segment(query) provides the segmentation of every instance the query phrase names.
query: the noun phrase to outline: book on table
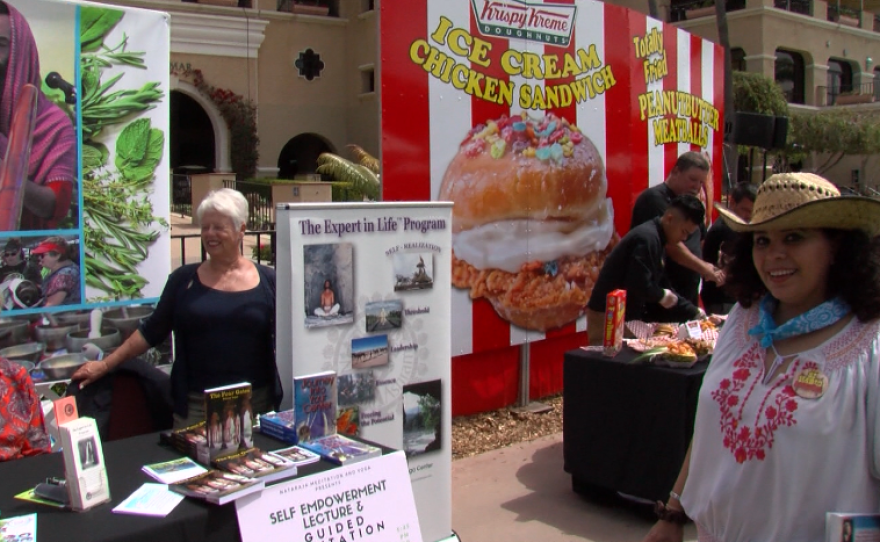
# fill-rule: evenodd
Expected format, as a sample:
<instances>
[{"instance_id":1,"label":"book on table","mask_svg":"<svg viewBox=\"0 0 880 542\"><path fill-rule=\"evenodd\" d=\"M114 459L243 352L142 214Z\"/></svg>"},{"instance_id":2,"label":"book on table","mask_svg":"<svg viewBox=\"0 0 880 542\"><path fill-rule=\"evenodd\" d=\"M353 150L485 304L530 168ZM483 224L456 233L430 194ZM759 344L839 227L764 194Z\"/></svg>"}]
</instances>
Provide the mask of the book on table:
<instances>
[{"instance_id":1,"label":"book on table","mask_svg":"<svg viewBox=\"0 0 880 542\"><path fill-rule=\"evenodd\" d=\"M294 377L294 419L298 440L301 443L305 441L336 434L337 404L337 376L335 371L326 371Z\"/></svg>"},{"instance_id":2,"label":"book on table","mask_svg":"<svg viewBox=\"0 0 880 542\"><path fill-rule=\"evenodd\" d=\"M253 409L251 405L252 393L251 385L246 382L208 389L204 391L206 429L205 433L210 459L234 451L253 447L253 434L254 420Z\"/></svg>"},{"instance_id":3,"label":"book on table","mask_svg":"<svg viewBox=\"0 0 880 542\"><path fill-rule=\"evenodd\" d=\"M174 460L146 465L142 466L142 471L152 478L164 484L171 484L203 473L208 470L188 457L183 457Z\"/></svg>"},{"instance_id":4,"label":"book on table","mask_svg":"<svg viewBox=\"0 0 880 542\"><path fill-rule=\"evenodd\" d=\"M212 469L200 475L168 485L170 490L192 498L204 500L212 504L223 505L245 496L262 490L265 485L264 481Z\"/></svg>"},{"instance_id":5,"label":"book on table","mask_svg":"<svg viewBox=\"0 0 880 542\"><path fill-rule=\"evenodd\" d=\"M346 465L382 455L380 448L337 434L310 440L299 445L319 455L324 459L338 465Z\"/></svg>"},{"instance_id":6,"label":"book on table","mask_svg":"<svg viewBox=\"0 0 880 542\"><path fill-rule=\"evenodd\" d=\"M260 415L260 432L266 435L291 444L296 444L298 441L293 409L279 412L271 412Z\"/></svg>"},{"instance_id":7,"label":"book on table","mask_svg":"<svg viewBox=\"0 0 880 542\"><path fill-rule=\"evenodd\" d=\"M281 449L270 452L273 455L279 456L294 463L295 465L300 466L316 462L321 459L319 455L300 446L293 446Z\"/></svg>"},{"instance_id":8,"label":"book on table","mask_svg":"<svg viewBox=\"0 0 880 542\"><path fill-rule=\"evenodd\" d=\"M191 458L204 465L210 464L210 449L208 445L207 434L207 425L205 421L201 421L192 425L179 429L167 431L160 433L160 440L169 445L177 451Z\"/></svg>"},{"instance_id":9,"label":"book on table","mask_svg":"<svg viewBox=\"0 0 880 542\"><path fill-rule=\"evenodd\" d=\"M249 478L263 481L267 483L296 476L298 467L292 462L282 457L272 455L257 448L250 448L218 457L212 460L212 465L215 469Z\"/></svg>"}]
</instances>

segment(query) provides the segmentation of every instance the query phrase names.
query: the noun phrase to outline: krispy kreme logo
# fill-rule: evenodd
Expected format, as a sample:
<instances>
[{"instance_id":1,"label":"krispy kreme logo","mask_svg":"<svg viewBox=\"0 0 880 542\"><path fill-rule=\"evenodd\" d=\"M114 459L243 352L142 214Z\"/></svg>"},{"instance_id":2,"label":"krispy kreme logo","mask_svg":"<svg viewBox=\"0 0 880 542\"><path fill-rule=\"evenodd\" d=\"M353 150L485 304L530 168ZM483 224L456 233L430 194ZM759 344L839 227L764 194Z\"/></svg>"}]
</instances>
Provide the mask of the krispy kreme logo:
<instances>
[{"instance_id":1,"label":"krispy kreme logo","mask_svg":"<svg viewBox=\"0 0 880 542\"><path fill-rule=\"evenodd\" d=\"M571 35L577 9L575 5L551 4L537 3L533 4L519 0L471 0L480 33L490 37L513 38L565 46L570 43Z\"/></svg>"}]
</instances>

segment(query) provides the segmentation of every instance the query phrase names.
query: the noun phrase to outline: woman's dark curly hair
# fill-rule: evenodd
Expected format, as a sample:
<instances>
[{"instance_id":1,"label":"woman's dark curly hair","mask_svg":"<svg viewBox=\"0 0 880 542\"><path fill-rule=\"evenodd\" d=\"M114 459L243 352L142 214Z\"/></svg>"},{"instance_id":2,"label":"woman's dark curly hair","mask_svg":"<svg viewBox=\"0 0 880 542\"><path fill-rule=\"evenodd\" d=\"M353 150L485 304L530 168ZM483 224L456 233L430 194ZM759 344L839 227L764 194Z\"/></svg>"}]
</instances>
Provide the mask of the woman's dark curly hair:
<instances>
[{"instance_id":1,"label":"woman's dark curly hair","mask_svg":"<svg viewBox=\"0 0 880 542\"><path fill-rule=\"evenodd\" d=\"M846 302L860 321L864 322L880 317L880 237L871 238L862 230L821 229L827 238L838 244L828 277L828 297L838 296ZM735 241L731 260L725 268L726 280L723 288L744 307L749 307L768 292L755 267L752 259L753 233L739 233Z\"/></svg>"}]
</instances>

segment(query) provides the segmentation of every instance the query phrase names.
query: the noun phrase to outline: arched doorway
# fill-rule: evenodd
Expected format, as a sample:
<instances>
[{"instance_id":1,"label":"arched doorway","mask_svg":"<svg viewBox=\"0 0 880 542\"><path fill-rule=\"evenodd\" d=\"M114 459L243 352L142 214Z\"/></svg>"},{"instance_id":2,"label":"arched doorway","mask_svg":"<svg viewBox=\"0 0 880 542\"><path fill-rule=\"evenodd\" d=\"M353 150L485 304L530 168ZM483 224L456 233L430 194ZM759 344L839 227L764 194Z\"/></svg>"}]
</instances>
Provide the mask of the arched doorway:
<instances>
[{"instance_id":1,"label":"arched doorway","mask_svg":"<svg viewBox=\"0 0 880 542\"><path fill-rule=\"evenodd\" d=\"M283 148L278 159L278 178L283 179L293 179L299 176L316 173L317 159L320 154L326 152L334 153L332 146L321 136L311 133L297 135L288 141Z\"/></svg>"},{"instance_id":2,"label":"arched doorway","mask_svg":"<svg viewBox=\"0 0 880 542\"><path fill-rule=\"evenodd\" d=\"M214 172L216 163L215 144L215 135L211 120L201 105L194 99L179 91L172 91L170 98L170 162L173 173L185 173Z\"/></svg>"}]
</instances>

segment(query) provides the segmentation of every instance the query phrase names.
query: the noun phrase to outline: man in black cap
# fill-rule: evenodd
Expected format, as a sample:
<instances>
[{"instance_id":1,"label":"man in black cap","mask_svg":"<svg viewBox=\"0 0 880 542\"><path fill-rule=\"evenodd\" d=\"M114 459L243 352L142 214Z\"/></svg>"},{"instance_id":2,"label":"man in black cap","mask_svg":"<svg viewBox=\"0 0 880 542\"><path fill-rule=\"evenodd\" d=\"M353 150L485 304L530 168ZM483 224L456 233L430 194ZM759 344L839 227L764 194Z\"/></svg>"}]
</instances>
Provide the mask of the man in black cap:
<instances>
[{"instance_id":1,"label":"man in black cap","mask_svg":"<svg viewBox=\"0 0 880 542\"><path fill-rule=\"evenodd\" d=\"M20 239L16 238L9 238L4 247L2 255L2 266L0 266L0 283L4 282L14 274L39 286L42 280L42 276L38 265L25 259L23 250Z\"/></svg>"}]
</instances>

